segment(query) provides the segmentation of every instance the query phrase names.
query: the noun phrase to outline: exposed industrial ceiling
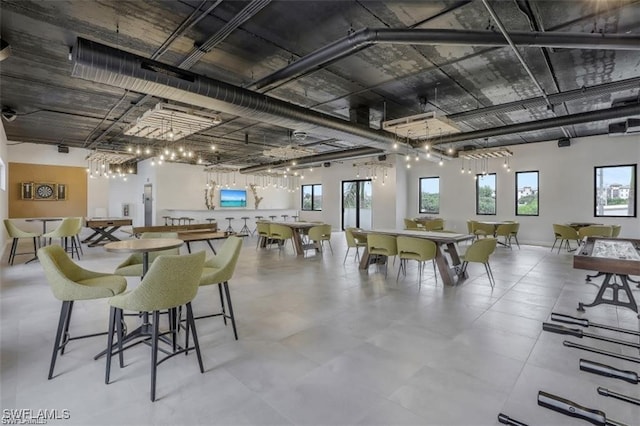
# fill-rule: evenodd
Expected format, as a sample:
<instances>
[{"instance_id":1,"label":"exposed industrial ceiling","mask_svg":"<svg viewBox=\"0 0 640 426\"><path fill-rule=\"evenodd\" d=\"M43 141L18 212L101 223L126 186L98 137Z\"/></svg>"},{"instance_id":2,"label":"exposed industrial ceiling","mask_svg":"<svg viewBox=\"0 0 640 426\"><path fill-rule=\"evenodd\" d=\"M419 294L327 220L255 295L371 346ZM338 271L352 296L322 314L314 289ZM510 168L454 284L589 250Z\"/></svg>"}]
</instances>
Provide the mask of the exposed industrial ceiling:
<instances>
[{"instance_id":1,"label":"exposed industrial ceiling","mask_svg":"<svg viewBox=\"0 0 640 426\"><path fill-rule=\"evenodd\" d=\"M438 150L459 150L471 146L501 146L607 133L610 125L640 115L640 0L500 1L268 1L189 0L177 1L57 1L1 0L0 95L8 140L121 152L150 149L154 152L179 146L195 154L183 160L228 165L254 172L277 161L267 153L293 151L276 149L290 147L310 157L299 161L308 163L343 157L395 151L424 150L425 143ZM161 103L174 105L178 110L216 118L216 124L175 141L165 136L152 140L128 131L143 115ZM397 134L383 129L383 122L426 113L452 124L459 132L448 134L432 131ZM156 134L172 134L163 123ZM616 99L632 100L612 105Z\"/></svg>"}]
</instances>

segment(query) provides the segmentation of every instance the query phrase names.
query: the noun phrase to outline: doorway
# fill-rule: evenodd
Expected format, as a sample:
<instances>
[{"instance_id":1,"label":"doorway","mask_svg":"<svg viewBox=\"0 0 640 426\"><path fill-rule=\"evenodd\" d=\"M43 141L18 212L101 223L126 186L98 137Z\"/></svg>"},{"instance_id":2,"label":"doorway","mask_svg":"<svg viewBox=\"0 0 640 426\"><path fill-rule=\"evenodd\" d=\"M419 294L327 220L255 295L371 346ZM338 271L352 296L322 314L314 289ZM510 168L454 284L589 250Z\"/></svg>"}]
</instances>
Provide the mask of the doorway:
<instances>
[{"instance_id":1,"label":"doorway","mask_svg":"<svg viewBox=\"0 0 640 426\"><path fill-rule=\"evenodd\" d=\"M152 184L145 184L144 187L143 201L144 205L144 226L153 226L153 217L152 194Z\"/></svg>"},{"instance_id":2,"label":"doorway","mask_svg":"<svg viewBox=\"0 0 640 426\"><path fill-rule=\"evenodd\" d=\"M342 182L342 229L349 227L354 227L367 229L371 229L372 223L372 182L369 178L365 180L351 180Z\"/></svg>"}]
</instances>

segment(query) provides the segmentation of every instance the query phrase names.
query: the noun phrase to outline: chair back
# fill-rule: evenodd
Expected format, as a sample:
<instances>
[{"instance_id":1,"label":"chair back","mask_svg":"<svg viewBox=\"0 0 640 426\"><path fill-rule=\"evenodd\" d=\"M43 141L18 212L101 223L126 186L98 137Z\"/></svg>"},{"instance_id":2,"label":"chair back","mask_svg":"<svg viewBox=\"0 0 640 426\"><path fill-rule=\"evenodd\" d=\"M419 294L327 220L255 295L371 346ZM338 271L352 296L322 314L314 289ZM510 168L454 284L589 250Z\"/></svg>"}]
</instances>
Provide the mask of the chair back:
<instances>
[{"instance_id":1,"label":"chair back","mask_svg":"<svg viewBox=\"0 0 640 426\"><path fill-rule=\"evenodd\" d=\"M243 242L242 238L230 235L219 250L217 255L207 260L204 264L204 268L212 268L216 269L214 282L212 281L209 283L218 283L228 281L231 279L235 270Z\"/></svg>"},{"instance_id":2,"label":"chair back","mask_svg":"<svg viewBox=\"0 0 640 426\"><path fill-rule=\"evenodd\" d=\"M75 236L79 232L78 227L78 218L74 217L68 217L63 219L60 225L55 229L43 235L44 237L49 238L59 238Z\"/></svg>"},{"instance_id":3,"label":"chair back","mask_svg":"<svg viewBox=\"0 0 640 426\"><path fill-rule=\"evenodd\" d=\"M499 236L508 237L515 231L513 231L515 227L515 223L504 223L506 224L501 224L497 226L496 231L496 236Z\"/></svg>"},{"instance_id":4,"label":"chair back","mask_svg":"<svg viewBox=\"0 0 640 426\"><path fill-rule=\"evenodd\" d=\"M621 231L621 225L612 225L612 237L617 238L619 235Z\"/></svg>"},{"instance_id":5,"label":"chair back","mask_svg":"<svg viewBox=\"0 0 640 426\"><path fill-rule=\"evenodd\" d=\"M580 239L581 239L587 236L602 237L612 237L612 226L594 225L589 226L583 227L578 230L578 235Z\"/></svg>"},{"instance_id":6,"label":"chair back","mask_svg":"<svg viewBox=\"0 0 640 426\"><path fill-rule=\"evenodd\" d=\"M519 233L520 223L518 222L513 222L512 227L512 235L517 235L518 231Z\"/></svg>"},{"instance_id":7,"label":"chair back","mask_svg":"<svg viewBox=\"0 0 640 426\"><path fill-rule=\"evenodd\" d=\"M315 241L319 241L322 239L323 233L323 225L319 225L308 229L308 236L310 240Z\"/></svg>"},{"instance_id":8,"label":"chair back","mask_svg":"<svg viewBox=\"0 0 640 426\"><path fill-rule=\"evenodd\" d=\"M259 236L264 237L268 237L269 235L269 223L265 222L256 222L256 229Z\"/></svg>"},{"instance_id":9,"label":"chair back","mask_svg":"<svg viewBox=\"0 0 640 426\"><path fill-rule=\"evenodd\" d=\"M417 222L411 219L406 218L405 217L404 222L405 229L418 229L418 225Z\"/></svg>"},{"instance_id":10,"label":"chair back","mask_svg":"<svg viewBox=\"0 0 640 426\"><path fill-rule=\"evenodd\" d=\"M345 229L345 237L347 242L347 246L350 248L357 247L355 238L353 234L353 229L355 228L348 227L346 228Z\"/></svg>"},{"instance_id":11,"label":"chair back","mask_svg":"<svg viewBox=\"0 0 640 426\"><path fill-rule=\"evenodd\" d=\"M371 233L367 235L367 242L368 250L370 254L377 254L379 255L394 256L398 254L396 237L391 235Z\"/></svg>"},{"instance_id":12,"label":"chair back","mask_svg":"<svg viewBox=\"0 0 640 426\"><path fill-rule=\"evenodd\" d=\"M291 228L287 226L277 224L269 223L269 229L270 237L272 238L285 240L293 237L293 232Z\"/></svg>"},{"instance_id":13,"label":"chair back","mask_svg":"<svg viewBox=\"0 0 640 426\"><path fill-rule=\"evenodd\" d=\"M428 221L424 223L424 226L425 230L430 231L436 231L443 230L444 228L444 220L440 218L436 218Z\"/></svg>"},{"instance_id":14,"label":"chair back","mask_svg":"<svg viewBox=\"0 0 640 426\"><path fill-rule=\"evenodd\" d=\"M483 235L493 235L495 229L495 225L475 221L474 224L474 229L473 233Z\"/></svg>"},{"instance_id":15,"label":"chair back","mask_svg":"<svg viewBox=\"0 0 640 426\"><path fill-rule=\"evenodd\" d=\"M79 284L78 282L87 279L94 278L98 275L110 275L106 274L91 273L74 263L62 247L58 245L49 245L38 250L37 255L53 294L59 300L65 301L78 300L84 300L110 297L122 291L126 288L126 280L123 285L115 284L116 289Z\"/></svg>"},{"instance_id":16,"label":"chair back","mask_svg":"<svg viewBox=\"0 0 640 426\"><path fill-rule=\"evenodd\" d=\"M112 299L118 301L113 305L123 309L142 312L147 312L167 309L183 305L191 301L196 295L199 286L205 260L205 251L185 255L162 255L155 260L142 280L139 286L132 291Z\"/></svg>"},{"instance_id":17,"label":"chair back","mask_svg":"<svg viewBox=\"0 0 640 426\"><path fill-rule=\"evenodd\" d=\"M498 241L494 238L486 238L475 241L467 250L464 256L464 261L470 262L487 263L491 254L494 252Z\"/></svg>"},{"instance_id":18,"label":"chair back","mask_svg":"<svg viewBox=\"0 0 640 426\"><path fill-rule=\"evenodd\" d=\"M321 227L322 234L321 235L321 239L326 241L331 239L332 230L332 226L329 224L328 224L321 225Z\"/></svg>"},{"instance_id":19,"label":"chair back","mask_svg":"<svg viewBox=\"0 0 640 426\"><path fill-rule=\"evenodd\" d=\"M467 229L469 234L473 234L475 229L475 221L473 220L467 220Z\"/></svg>"},{"instance_id":20,"label":"chair back","mask_svg":"<svg viewBox=\"0 0 640 426\"><path fill-rule=\"evenodd\" d=\"M145 232L140 235L142 239L164 238L171 239L178 239L178 232ZM149 265L158 257L162 255L179 255L180 253L179 248L174 248L172 249L163 250L161 251L149 252ZM143 263L143 257L142 253L135 253L131 255L131 259L134 260L134 263Z\"/></svg>"},{"instance_id":21,"label":"chair back","mask_svg":"<svg viewBox=\"0 0 640 426\"><path fill-rule=\"evenodd\" d=\"M553 224L553 230L557 238L572 240L578 240L579 238L577 231L573 228L569 226L560 224Z\"/></svg>"},{"instance_id":22,"label":"chair back","mask_svg":"<svg viewBox=\"0 0 640 426\"><path fill-rule=\"evenodd\" d=\"M422 261L430 260L436 258L437 246L433 241L421 238L402 236L397 236L397 246L398 254L401 259L410 259Z\"/></svg>"},{"instance_id":23,"label":"chair back","mask_svg":"<svg viewBox=\"0 0 640 426\"><path fill-rule=\"evenodd\" d=\"M19 228L9 219L4 219L4 224L8 234L10 238L28 238L40 236L40 233L35 233L24 231Z\"/></svg>"}]
</instances>

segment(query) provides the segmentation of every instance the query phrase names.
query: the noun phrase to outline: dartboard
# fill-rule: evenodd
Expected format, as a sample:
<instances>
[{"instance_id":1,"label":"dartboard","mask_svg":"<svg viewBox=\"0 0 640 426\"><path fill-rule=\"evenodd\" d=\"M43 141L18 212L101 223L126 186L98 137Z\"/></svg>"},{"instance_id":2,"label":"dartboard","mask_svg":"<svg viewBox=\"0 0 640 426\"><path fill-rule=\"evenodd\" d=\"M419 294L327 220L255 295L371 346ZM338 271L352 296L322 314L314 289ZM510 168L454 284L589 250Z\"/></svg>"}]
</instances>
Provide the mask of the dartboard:
<instances>
[{"instance_id":1,"label":"dartboard","mask_svg":"<svg viewBox=\"0 0 640 426\"><path fill-rule=\"evenodd\" d=\"M37 187L36 191L36 195L40 198L51 198L54 194L54 190L52 186L46 184L42 184Z\"/></svg>"}]
</instances>

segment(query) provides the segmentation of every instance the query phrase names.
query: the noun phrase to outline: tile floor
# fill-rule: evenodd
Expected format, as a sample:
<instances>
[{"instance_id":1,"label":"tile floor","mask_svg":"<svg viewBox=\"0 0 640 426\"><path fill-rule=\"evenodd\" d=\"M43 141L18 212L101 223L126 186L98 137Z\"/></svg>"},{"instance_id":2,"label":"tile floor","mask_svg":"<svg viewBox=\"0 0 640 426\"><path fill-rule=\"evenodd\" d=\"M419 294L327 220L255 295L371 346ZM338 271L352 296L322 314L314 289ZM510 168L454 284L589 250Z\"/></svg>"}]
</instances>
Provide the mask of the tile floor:
<instances>
[{"instance_id":1,"label":"tile floor","mask_svg":"<svg viewBox=\"0 0 640 426\"><path fill-rule=\"evenodd\" d=\"M194 355L173 357L159 367L156 403L149 402L149 348L143 345L125 351L125 369L113 365L111 385L104 385L104 360L94 361L92 356L103 348L107 338L100 337L72 342L56 366L56 378L46 379L60 303L53 298L38 263L8 265L2 260L0 303L1 337L0 387L2 408L69 409L70 419L48 423L85 425L114 424L326 425L493 425L500 411L530 425L586 424L582 421L537 406L537 390L544 390L605 412L609 419L632 425L640 425L640 407L596 394L596 386L640 398L639 386L578 371L580 357L639 372L639 365L562 346L563 339L638 357L637 350L586 338L580 339L540 331L552 311L575 315L577 301L592 301L597 287L584 282L585 271L572 269L572 255L550 253L548 247L522 246L522 250L498 248L491 261L497 283L491 290L482 265L470 265L470 279L458 287L442 287L427 267L421 290L417 287L417 263L410 262L406 278L396 283L395 269L390 270L387 278L372 265L369 271L360 271L352 256L342 263L346 248L343 233L333 233L334 254L294 256L290 245L282 256L277 249L255 249L255 239L247 238L230 291L238 320L239 342L219 318L202 319L197 323L206 372L200 375ZM106 329L108 310L105 300L75 304L71 333L86 333ZM630 310L598 305L584 315L595 322L636 329L639 322ZM85 248L82 267L111 272L124 255L107 253L101 248ZM193 303L197 314L219 304L216 288L204 288ZM592 327L584 331L599 334L617 335Z\"/></svg>"}]
</instances>

